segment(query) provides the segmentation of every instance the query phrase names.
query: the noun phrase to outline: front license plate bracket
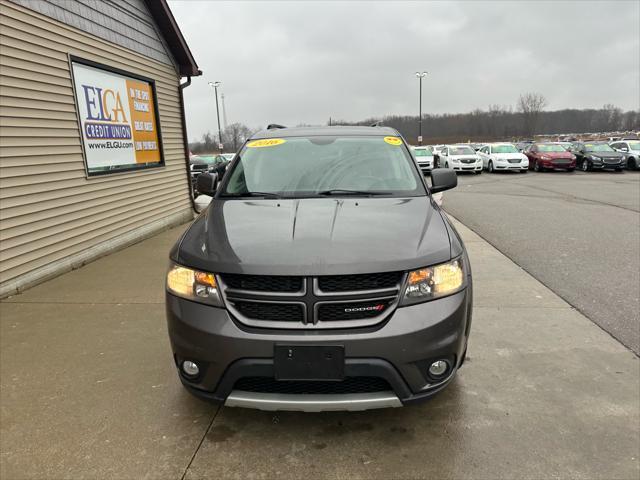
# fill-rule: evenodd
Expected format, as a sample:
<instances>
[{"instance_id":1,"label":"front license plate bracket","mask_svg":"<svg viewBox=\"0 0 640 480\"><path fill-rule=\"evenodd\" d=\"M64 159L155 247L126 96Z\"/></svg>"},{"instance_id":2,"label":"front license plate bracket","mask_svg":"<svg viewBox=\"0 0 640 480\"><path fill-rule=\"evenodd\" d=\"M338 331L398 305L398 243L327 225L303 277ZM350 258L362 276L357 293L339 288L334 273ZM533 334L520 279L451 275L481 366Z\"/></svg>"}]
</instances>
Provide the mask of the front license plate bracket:
<instances>
[{"instance_id":1,"label":"front license plate bracket","mask_svg":"<svg viewBox=\"0 0 640 480\"><path fill-rule=\"evenodd\" d=\"M344 379L344 369L345 359L344 346L340 345L309 346L294 345L275 345L274 350L274 371L276 380L335 381L340 381Z\"/></svg>"}]
</instances>

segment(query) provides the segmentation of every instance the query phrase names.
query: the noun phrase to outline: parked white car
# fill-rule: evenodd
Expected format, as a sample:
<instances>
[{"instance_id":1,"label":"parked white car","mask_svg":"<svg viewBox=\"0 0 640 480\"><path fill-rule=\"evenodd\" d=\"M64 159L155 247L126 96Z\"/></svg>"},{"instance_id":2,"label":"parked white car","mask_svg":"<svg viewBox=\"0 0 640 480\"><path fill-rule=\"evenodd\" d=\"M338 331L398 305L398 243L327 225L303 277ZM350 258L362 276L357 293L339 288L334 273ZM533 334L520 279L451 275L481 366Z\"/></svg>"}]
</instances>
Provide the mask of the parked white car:
<instances>
[{"instance_id":1,"label":"parked white car","mask_svg":"<svg viewBox=\"0 0 640 480\"><path fill-rule=\"evenodd\" d=\"M481 157L483 167L491 173L498 171L505 171L509 170L524 173L528 171L529 162L527 156L520 152L515 145L508 143L493 143L482 146L476 153Z\"/></svg>"},{"instance_id":2,"label":"parked white car","mask_svg":"<svg viewBox=\"0 0 640 480\"><path fill-rule=\"evenodd\" d=\"M429 146L412 146L411 148L413 152L416 159L418 165L423 174L431 171L434 167L434 156L432 148Z\"/></svg>"},{"instance_id":3,"label":"parked white car","mask_svg":"<svg viewBox=\"0 0 640 480\"><path fill-rule=\"evenodd\" d=\"M468 171L473 172L476 174L481 174L483 167L481 158L473 148L467 145L446 145L441 150L439 156L439 166L446 168L450 168L456 171Z\"/></svg>"},{"instance_id":4,"label":"parked white car","mask_svg":"<svg viewBox=\"0 0 640 480\"><path fill-rule=\"evenodd\" d=\"M635 170L640 168L640 140L627 140L623 141L619 141L610 143L611 147L618 152L624 153L626 156L626 165L629 170Z\"/></svg>"}]
</instances>

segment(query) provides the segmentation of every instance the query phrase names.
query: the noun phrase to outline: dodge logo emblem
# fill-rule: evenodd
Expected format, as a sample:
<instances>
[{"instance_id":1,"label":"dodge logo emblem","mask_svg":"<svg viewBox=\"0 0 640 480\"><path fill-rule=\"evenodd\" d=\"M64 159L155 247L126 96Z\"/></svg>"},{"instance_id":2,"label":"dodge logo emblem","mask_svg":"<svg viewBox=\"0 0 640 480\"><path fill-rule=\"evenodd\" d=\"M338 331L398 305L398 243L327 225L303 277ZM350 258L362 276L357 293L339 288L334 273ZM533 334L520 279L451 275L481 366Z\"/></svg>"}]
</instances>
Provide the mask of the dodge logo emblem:
<instances>
[{"instance_id":1,"label":"dodge logo emblem","mask_svg":"<svg viewBox=\"0 0 640 480\"><path fill-rule=\"evenodd\" d=\"M385 304L376 304L378 305L368 306L359 307L345 308L344 311L346 313L354 312L373 311L381 311L385 308Z\"/></svg>"}]
</instances>

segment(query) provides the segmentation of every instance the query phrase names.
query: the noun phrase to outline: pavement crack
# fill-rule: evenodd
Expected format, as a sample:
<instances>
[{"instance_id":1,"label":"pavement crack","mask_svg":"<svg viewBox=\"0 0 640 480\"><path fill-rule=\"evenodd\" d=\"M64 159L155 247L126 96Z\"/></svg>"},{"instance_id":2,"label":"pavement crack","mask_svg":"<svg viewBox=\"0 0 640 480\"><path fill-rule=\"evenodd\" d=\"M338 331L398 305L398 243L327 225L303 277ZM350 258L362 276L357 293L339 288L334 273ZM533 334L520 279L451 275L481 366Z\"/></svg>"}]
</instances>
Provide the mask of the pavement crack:
<instances>
[{"instance_id":1,"label":"pavement crack","mask_svg":"<svg viewBox=\"0 0 640 480\"><path fill-rule=\"evenodd\" d=\"M222 406L218 406L217 410L213 415L199 442L182 475L179 480L185 480L187 474L192 464L204 441L212 427L213 424L217 416L222 408Z\"/></svg>"}]
</instances>

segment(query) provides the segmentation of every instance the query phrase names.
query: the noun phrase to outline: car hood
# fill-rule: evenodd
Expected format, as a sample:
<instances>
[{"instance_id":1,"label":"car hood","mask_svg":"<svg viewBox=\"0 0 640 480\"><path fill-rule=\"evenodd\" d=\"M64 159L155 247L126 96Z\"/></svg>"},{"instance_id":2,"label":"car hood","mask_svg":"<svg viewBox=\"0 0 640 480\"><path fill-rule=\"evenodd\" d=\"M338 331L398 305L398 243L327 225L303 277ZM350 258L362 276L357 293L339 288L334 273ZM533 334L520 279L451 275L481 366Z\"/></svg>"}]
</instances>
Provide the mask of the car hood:
<instances>
[{"instance_id":1,"label":"car hood","mask_svg":"<svg viewBox=\"0 0 640 480\"><path fill-rule=\"evenodd\" d=\"M625 155L619 152L587 152L588 155L601 158L607 158L609 159L614 158L618 159L619 158L623 158L624 156Z\"/></svg>"},{"instance_id":2,"label":"car hood","mask_svg":"<svg viewBox=\"0 0 640 480\"><path fill-rule=\"evenodd\" d=\"M480 158L478 155L474 154L466 154L462 155L449 155L447 158L451 160L457 160L468 159L479 160Z\"/></svg>"},{"instance_id":3,"label":"car hood","mask_svg":"<svg viewBox=\"0 0 640 480\"><path fill-rule=\"evenodd\" d=\"M527 160L527 156L523 154L518 152L516 153L496 153L492 154L493 157L497 159L503 160L514 159Z\"/></svg>"},{"instance_id":4,"label":"car hood","mask_svg":"<svg viewBox=\"0 0 640 480\"><path fill-rule=\"evenodd\" d=\"M431 161L435 158L431 155L424 155L426 156L422 156L416 157L417 162L419 163L424 162Z\"/></svg>"},{"instance_id":5,"label":"car hood","mask_svg":"<svg viewBox=\"0 0 640 480\"><path fill-rule=\"evenodd\" d=\"M413 269L446 261L452 257L448 231L442 216L429 196L405 198L327 198L266 200L213 200L208 209L199 216L182 238L177 251L172 252L172 259L184 265L216 273L234 273L284 275L315 275L367 273Z\"/></svg>"},{"instance_id":6,"label":"car hood","mask_svg":"<svg viewBox=\"0 0 640 480\"><path fill-rule=\"evenodd\" d=\"M570 152L567 151L563 152L538 152L538 155L548 157L552 159L574 159L574 155Z\"/></svg>"}]
</instances>

